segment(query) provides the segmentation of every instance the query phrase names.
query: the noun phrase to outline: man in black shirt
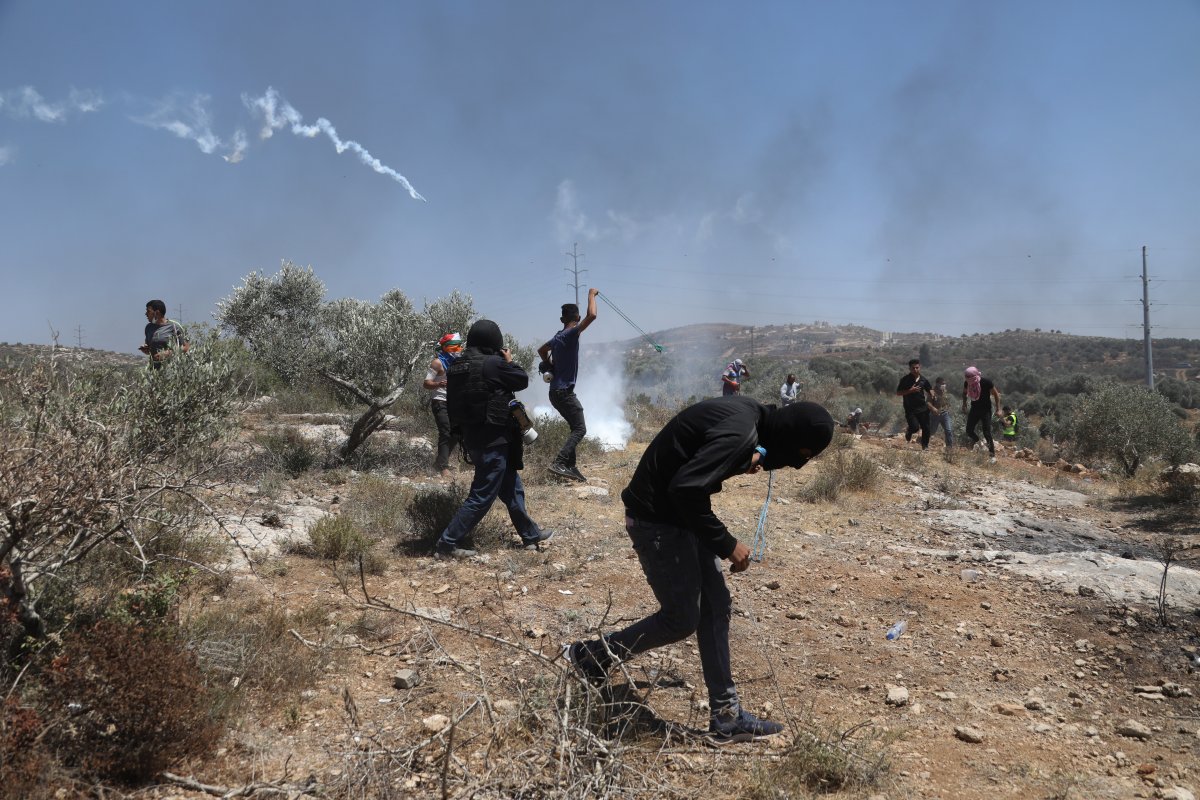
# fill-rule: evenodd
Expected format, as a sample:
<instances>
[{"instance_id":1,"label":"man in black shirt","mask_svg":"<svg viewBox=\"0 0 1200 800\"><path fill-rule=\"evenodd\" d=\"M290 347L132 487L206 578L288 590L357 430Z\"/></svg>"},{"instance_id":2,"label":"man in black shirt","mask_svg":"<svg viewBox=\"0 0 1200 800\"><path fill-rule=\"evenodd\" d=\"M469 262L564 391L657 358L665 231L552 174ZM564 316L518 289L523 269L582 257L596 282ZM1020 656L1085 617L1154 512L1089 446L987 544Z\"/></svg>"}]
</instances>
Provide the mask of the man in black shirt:
<instances>
[{"instance_id":1,"label":"man in black shirt","mask_svg":"<svg viewBox=\"0 0 1200 800\"><path fill-rule=\"evenodd\" d=\"M553 531L542 530L526 512L523 487L518 470L523 469L523 449L520 427L512 415L510 404L515 398L513 393L528 387L528 375L519 364L513 363L510 351L504 347L501 331L495 322L484 319L473 324L468 334L464 352L447 370L447 405L451 423L463 430L463 443L475 467L474 478L467 498L440 536L435 548L435 557L441 559L475 556L475 551L460 545L498 498L506 505L510 518L526 549L535 550L554 535Z\"/></svg>"},{"instance_id":2,"label":"man in black shirt","mask_svg":"<svg viewBox=\"0 0 1200 800\"><path fill-rule=\"evenodd\" d=\"M781 732L782 725L754 717L741 706L732 676L729 645L731 598L722 573L721 559L731 561L730 572L742 572L750 566L751 549L733 536L712 510L711 497L729 477L789 466L799 469L831 442L835 423L826 410L813 402L799 402L780 409L739 395L705 400L682 411L665 426L646 449L631 480L621 495L626 511L626 528L648 582L661 607L658 612L620 631L596 640L576 642L564 648L566 657L589 682L602 685L613 662L696 635L710 706L710 733L719 741L745 740Z\"/></svg>"},{"instance_id":3,"label":"man in black shirt","mask_svg":"<svg viewBox=\"0 0 1200 800\"><path fill-rule=\"evenodd\" d=\"M921 433L920 443L923 450L927 450L931 434L930 423L930 414L926 399L926 394L932 391L932 385L920 374L921 364L917 358L908 361L909 373L901 378L896 391L897 395L903 397L903 405L907 424L905 436L906 442L911 442L913 434L919 429Z\"/></svg>"}]
</instances>

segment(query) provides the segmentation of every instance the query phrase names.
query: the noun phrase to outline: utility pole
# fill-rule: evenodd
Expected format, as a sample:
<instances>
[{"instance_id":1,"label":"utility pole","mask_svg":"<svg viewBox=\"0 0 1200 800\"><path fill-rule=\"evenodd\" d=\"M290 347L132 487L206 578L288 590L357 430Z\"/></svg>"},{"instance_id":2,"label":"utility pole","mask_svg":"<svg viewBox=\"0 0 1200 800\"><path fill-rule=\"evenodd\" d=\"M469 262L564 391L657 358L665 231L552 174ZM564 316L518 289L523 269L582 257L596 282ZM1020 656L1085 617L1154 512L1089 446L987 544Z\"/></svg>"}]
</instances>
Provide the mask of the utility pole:
<instances>
[{"instance_id":1,"label":"utility pole","mask_svg":"<svg viewBox=\"0 0 1200 800\"><path fill-rule=\"evenodd\" d=\"M580 270L578 266L578 259L585 255L577 252L577 243L574 243L572 251L565 254L573 259L573 266L563 270L573 275L573 281L566 285L573 286L575 293L575 303L578 307L579 301L579 278L582 273L587 273L586 269Z\"/></svg>"},{"instance_id":2,"label":"utility pole","mask_svg":"<svg viewBox=\"0 0 1200 800\"><path fill-rule=\"evenodd\" d=\"M83 349L83 329L81 325L77 325L76 329L76 333L77 349Z\"/></svg>"},{"instance_id":3,"label":"utility pole","mask_svg":"<svg viewBox=\"0 0 1200 800\"><path fill-rule=\"evenodd\" d=\"M750 356L752 360L755 356L755 327L751 325L750 332Z\"/></svg>"},{"instance_id":4,"label":"utility pole","mask_svg":"<svg viewBox=\"0 0 1200 800\"><path fill-rule=\"evenodd\" d=\"M1147 247L1142 246L1142 268L1144 329L1144 347L1147 387L1154 389L1154 382L1150 317L1150 308L1148 288L1147 255Z\"/></svg>"}]
</instances>

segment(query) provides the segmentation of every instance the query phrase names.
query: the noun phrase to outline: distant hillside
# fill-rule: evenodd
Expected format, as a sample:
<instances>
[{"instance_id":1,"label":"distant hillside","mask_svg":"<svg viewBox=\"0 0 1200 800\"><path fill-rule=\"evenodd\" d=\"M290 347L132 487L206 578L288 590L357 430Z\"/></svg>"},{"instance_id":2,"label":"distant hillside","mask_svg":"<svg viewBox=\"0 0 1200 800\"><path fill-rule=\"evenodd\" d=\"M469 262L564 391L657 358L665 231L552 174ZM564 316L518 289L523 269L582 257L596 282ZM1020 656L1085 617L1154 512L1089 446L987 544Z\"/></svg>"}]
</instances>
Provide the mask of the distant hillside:
<instances>
[{"instance_id":1,"label":"distant hillside","mask_svg":"<svg viewBox=\"0 0 1200 800\"><path fill-rule=\"evenodd\" d=\"M29 362L48 358L53 354L62 360L91 367L132 367L143 363L144 359L135 355L88 348L65 347L60 345L42 345L0 342L0 367L7 365L19 366Z\"/></svg>"},{"instance_id":2,"label":"distant hillside","mask_svg":"<svg viewBox=\"0 0 1200 800\"><path fill-rule=\"evenodd\" d=\"M958 368L970 364L993 370L1003 367L1025 367L1039 372L1060 371L1091 371L1128 380L1140 380L1144 375L1142 340L1079 336L1060 332L1018 330L951 337L925 332L885 332L861 326L812 323L748 327L728 324L697 324L654 332L649 337L664 346L676 361L688 361L697 356L720 362L734 358L807 361L813 357L830 356L845 359L880 359L901 365L924 351L927 368ZM1200 381L1200 339L1158 339L1153 342L1156 375L1183 381ZM655 353L642 338L635 338L590 348L596 351L621 351L633 365Z\"/></svg>"}]
</instances>

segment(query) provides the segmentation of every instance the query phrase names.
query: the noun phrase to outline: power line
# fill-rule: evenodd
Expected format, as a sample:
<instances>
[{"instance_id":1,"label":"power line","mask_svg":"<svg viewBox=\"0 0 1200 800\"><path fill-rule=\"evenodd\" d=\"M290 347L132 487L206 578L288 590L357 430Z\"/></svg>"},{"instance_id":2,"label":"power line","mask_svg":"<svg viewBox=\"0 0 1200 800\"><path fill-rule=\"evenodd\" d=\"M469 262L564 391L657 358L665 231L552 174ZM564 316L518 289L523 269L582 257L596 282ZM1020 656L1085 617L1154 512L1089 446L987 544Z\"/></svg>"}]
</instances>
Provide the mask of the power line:
<instances>
[{"instance_id":1,"label":"power line","mask_svg":"<svg viewBox=\"0 0 1200 800\"><path fill-rule=\"evenodd\" d=\"M578 266L578 261L584 254L577 252L577 243L573 243L573 251L565 254L573 259L573 266L563 270L573 274L573 282L568 284L568 286L573 286L575 293L575 303L577 307L579 303L579 277L581 273L585 273L589 270L580 270Z\"/></svg>"}]
</instances>

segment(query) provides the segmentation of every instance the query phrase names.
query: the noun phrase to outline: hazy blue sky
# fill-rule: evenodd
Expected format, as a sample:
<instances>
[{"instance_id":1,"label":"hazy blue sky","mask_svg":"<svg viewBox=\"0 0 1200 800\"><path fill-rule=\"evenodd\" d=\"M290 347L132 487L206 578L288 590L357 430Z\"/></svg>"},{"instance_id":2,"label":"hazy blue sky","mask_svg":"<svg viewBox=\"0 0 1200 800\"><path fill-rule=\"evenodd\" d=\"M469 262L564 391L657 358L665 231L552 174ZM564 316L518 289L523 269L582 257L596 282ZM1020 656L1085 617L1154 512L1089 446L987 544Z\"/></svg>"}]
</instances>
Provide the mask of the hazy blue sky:
<instances>
[{"instance_id":1,"label":"hazy blue sky","mask_svg":"<svg viewBox=\"0 0 1200 800\"><path fill-rule=\"evenodd\" d=\"M397 286L419 301L459 288L475 296L479 309L531 344L557 328L558 304L571 300L565 253L578 241L586 276L647 331L700 320L766 324L817 320L953 334L1021 327L1140 338L1141 246L1148 245L1157 336L1200 337L1200 7L1196 0L773 2L262 2L72 2L0 0L0 341L47 342L51 325L72 345L80 325L85 345L133 352L140 339L145 300L159 297L188 321L210 318L215 304L250 270L275 271L283 258L314 267L333 295L372 299ZM636 332L602 305L593 340L631 337Z\"/></svg>"}]
</instances>

